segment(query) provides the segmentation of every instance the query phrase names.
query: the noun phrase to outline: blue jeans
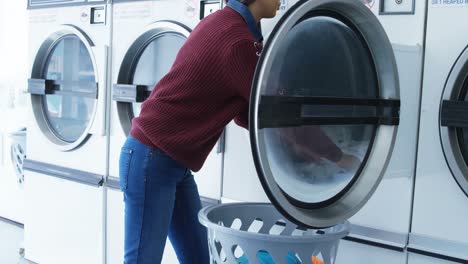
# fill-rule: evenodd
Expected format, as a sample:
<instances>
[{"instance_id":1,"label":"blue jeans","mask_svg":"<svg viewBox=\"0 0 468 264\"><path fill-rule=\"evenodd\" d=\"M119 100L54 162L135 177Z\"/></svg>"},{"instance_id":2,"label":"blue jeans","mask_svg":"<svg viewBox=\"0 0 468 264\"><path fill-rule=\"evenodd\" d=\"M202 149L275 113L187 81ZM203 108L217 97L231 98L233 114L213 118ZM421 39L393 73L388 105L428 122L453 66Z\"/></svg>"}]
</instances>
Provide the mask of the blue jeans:
<instances>
[{"instance_id":1,"label":"blue jeans","mask_svg":"<svg viewBox=\"0 0 468 264\"><path fill-rule=\"evenodd\" d=\"M204 264L209 263L209 255L206 229L198 221L197 215L202 206L194 178L190 170L184 167L164 153L160 151L146 146L129 135L121 151L119 164L120 174L120 187L124 194L125 210L125 241L124 264L161 263L167 236L168 236L175 250L180 263L191 263Z\"/></svg>"}]
</instances>

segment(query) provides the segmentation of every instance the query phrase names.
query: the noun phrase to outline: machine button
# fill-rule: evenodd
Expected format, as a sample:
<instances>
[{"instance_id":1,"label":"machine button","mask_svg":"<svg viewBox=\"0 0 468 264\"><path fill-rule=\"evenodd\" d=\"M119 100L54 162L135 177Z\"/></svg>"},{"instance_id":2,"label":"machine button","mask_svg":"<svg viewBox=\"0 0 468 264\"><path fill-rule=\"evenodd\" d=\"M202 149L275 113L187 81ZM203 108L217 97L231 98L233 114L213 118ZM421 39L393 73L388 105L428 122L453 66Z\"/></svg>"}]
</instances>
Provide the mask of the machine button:
<instances>
[{"instance_id":1,"label":"machine button","mask_svg":"<svg viewBox=\"0 0 468 264\"><path fill-rule=\"evenodd\" d=\"M105 6L101 6L99 7L92 7L91 10L91 24L105 24L106 20Z\"/></svg>"},{"instance_id":2,"label":"machine button","mask_svg":"<svg viewBox=\"0 0 468 264\"><path fill-rule=\"evenodd\" d=\"M414 9L415 7L414 0L382 0L380 4L381 4L380 9L380 14L414 14Z\"/></svg>"}]
</instances>

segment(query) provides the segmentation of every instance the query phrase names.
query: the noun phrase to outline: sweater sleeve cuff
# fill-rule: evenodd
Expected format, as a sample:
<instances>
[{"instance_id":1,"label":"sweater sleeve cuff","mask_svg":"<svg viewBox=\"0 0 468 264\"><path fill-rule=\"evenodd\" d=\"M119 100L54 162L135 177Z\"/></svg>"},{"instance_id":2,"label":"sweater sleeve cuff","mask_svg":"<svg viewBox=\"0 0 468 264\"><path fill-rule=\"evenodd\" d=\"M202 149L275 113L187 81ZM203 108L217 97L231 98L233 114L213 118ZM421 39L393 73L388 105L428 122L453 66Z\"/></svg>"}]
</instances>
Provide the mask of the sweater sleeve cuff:
<instances>
[{"instance_id":1,"label":"sweater sleeve cuff","mask_svg":"<svg viewBox=\"0 0 468 264\"><path fill-rule=\"evenodd\" d=\"M248 130L248 118L246 114L244 115L245 114L242 114L238 115L238 116L234 118L234 122L238 125Z\"/></svg>"},{"instance_id":2,"label":"sweater sleeve cuff","mask_svg":"<svg viewBox=\"0 0 468 264\"><path fill-rule=\"evenodd\" d=\"M331 161L336 163L336 162L340 161L343 155L343 153L339 148L335 146L328 154L327 152L326 158Z\"/></svg>"}]
</instances>

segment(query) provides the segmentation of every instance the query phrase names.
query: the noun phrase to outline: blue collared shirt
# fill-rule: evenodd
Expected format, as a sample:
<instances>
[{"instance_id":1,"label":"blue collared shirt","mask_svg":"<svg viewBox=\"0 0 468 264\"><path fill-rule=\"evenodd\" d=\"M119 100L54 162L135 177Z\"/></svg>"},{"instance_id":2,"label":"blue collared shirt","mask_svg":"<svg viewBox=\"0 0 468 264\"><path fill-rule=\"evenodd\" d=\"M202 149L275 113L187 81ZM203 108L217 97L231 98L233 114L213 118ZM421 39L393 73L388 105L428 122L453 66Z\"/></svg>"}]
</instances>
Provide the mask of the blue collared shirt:
<instances>
[{"instance_id":1,"label":"blue collared shirt","mask_svg":"<svg viewBox=\"0 0 468 264\"><path fill-rule=\"evenodd\" d=\"M252 34L257 42L260 43L263 41L263 37L259 27L254 17L248 8L248 7L241 3L237 0L229 0L228 4L226 5L228 6L240 14L246 22L249 29Z\"/></svg>"}]
</instances>

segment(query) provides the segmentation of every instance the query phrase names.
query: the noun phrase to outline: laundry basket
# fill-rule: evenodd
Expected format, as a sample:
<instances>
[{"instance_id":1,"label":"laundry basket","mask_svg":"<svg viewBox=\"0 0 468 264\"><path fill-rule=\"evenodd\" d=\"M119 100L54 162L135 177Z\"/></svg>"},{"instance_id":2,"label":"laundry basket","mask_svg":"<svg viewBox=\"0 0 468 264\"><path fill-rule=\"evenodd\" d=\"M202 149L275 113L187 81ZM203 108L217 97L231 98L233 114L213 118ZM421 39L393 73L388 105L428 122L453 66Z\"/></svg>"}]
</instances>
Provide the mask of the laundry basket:
<instances>
[{"instance_id":1,"label":"laundry basket","mask_svg":"<svg viewBox=\"0 0 468 264\"><path fill-rule=\"evenodd\" d=\"M199 220L208 230L208 240L211 259L211 264L282 264L286 263L319 264L317 263L334 264L340 239L346 236L349 232L349 223L347 222L328 228L320 229L309 229L301 227L285 219L271 204L257 203L235 203L233 204L223 204L206 207L199 212Z\"/></svg>"}]
</instances>

